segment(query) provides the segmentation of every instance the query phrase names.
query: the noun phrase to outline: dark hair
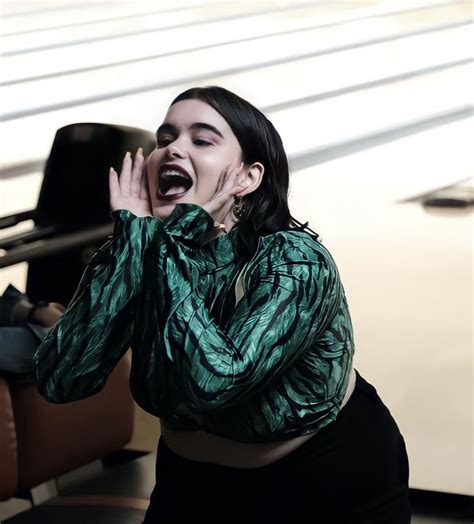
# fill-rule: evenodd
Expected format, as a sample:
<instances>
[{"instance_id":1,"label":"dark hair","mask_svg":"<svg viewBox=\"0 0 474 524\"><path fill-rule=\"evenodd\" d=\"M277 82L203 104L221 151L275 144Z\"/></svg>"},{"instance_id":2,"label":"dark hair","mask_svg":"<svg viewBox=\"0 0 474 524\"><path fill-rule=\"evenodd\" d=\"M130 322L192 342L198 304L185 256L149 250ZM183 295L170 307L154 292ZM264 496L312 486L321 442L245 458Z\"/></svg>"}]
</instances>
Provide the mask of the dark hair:
<instances>
[{"instance_id":1,"label":"dark hair","mask_svg":"<svg viewBox=\"0 0 474 524\"><path fill-rule=\"evenodd\" d=\"M251 256L256 250L259 237L283 230L294 229L308 229L307 224L302 224L291 216L288 205L289 170L287 158L280 135L264 114L251 104L237 95L221 87L209 86L188 89L176 97L171 105L183 100L198 99L208 104L224 118L231 128L241 147L245 165L260 161L265 169L262 181L257 189L243 198L244 206L243 215L239 218L236 235L237 249ZM317 237L317 233L310 230Z\"/></svg>"}]
</instances>

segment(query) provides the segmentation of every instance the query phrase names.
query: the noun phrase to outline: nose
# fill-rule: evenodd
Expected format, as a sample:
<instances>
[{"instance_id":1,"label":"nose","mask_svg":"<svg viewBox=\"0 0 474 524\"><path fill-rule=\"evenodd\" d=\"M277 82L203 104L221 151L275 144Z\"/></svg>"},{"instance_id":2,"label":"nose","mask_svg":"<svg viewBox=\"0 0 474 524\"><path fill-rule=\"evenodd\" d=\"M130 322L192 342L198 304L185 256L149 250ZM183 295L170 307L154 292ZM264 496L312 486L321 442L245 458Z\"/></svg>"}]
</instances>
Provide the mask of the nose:
<instances>
[{"instance_id":1,"label":"nose","mask_svg":"<svg viewBox=\"0 0 474 524\"><path fill-rule=\"evenodd\" d=\"M170 159L175 158L184 158L185 156L184 150L182 146L176 142L178 141L176 140L175 140L166 147L166 154Z\"/></svg>"}]
</instances>

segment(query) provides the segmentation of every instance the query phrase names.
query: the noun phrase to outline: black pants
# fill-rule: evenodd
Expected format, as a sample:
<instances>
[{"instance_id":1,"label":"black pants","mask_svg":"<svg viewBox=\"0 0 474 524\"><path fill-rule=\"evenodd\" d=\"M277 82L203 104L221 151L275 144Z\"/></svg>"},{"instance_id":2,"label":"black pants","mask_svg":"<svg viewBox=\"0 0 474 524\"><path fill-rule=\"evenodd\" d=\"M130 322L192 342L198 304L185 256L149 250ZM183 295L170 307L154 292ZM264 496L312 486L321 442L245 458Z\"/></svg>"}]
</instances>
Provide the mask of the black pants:
<instances>
[{"instance_id":1,"label":"black pants","mask_svg":"<svg viewBox=\"0 0 474 524\"><path fill-rule=\"evenodd\" d=\"M246 522L265 523L363 524L408 524L410 520L408 485L409 466L404 440L393 418L373 387L358 374L355 389L348 402L340 412L338 418L286 457L266 466L248 469L240 469L187 460L174 453L161 438L158 446L156 483L144 524L166 524L186 522L192 517L206 523Z\"/></svg>"}]
</instances>

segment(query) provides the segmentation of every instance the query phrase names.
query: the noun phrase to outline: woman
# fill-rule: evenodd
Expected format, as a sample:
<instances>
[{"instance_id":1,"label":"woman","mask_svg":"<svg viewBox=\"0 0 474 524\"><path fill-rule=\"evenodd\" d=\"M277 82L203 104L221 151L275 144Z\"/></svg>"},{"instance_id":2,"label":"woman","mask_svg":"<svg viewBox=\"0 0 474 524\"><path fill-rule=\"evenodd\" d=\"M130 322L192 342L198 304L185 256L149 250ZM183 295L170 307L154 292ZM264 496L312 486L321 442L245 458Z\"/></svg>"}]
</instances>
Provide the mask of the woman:
<instances>
[{"instance_id":1,"label":"woman","mask_svg":"<svg viewBox=\"0 0 474 524\"><path fill-rule=\"evenodd\" d=\"M408 464L404 442L396 424L374 389L352 367L354 349L352 328L346 299L334 259L313 232L290 216L287 200L289 178L287 160L280 137L270 122L252 105L221 87L206 87L187 90L175 99L157 133L157 147L145 161L140 149L133 160L127 152L120 176L111 168L110 183L114 236L92 259L68 309L35 356L40 392L52 402L65 402L91 395L102 388L110 372L130 345L133 352L131 386L135 399L145 409L160 418L162 430L157 456L157 482L144 523L180 522L193 514L208 521L295 522L310 515L313 523L409 523Z\"/></svg>"}]
</instances>

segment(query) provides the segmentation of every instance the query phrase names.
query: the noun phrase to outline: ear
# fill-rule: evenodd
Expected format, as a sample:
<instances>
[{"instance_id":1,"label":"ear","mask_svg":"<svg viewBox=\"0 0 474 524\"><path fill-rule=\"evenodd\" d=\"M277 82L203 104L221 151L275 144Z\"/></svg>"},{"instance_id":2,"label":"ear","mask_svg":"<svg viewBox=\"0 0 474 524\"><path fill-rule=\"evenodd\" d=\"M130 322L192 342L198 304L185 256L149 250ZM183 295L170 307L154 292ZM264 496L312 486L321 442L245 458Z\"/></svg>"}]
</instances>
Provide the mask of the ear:
<instances>
[{"instance_id":1,"label":"ear","mask_svg":"<svg viewBox=\"0 0 474 524\"><path fill-rule=\"evenodd\" d=\"M237 196L244 196L255 191L258 188L262 181L264 172L264 166L259 162L255 162L244 166L244 173L239 176L239 181L244 183L246 187L239 193L238 192Z\"/></svg>"}]
</instances>

